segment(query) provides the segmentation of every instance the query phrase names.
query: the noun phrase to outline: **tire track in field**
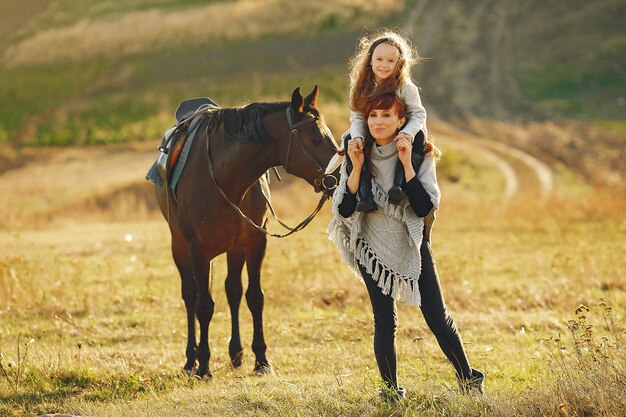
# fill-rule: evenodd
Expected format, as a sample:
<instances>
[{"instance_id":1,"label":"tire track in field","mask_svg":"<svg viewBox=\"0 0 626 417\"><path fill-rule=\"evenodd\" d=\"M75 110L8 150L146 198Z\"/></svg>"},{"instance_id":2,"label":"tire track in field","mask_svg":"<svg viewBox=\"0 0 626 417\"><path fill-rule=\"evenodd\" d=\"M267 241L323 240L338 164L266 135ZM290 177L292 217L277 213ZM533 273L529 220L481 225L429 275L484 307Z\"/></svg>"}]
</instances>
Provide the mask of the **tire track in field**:
<instances>
[{"instance_id":1,"label":"tire track in field","mask_svg":"<svg viewBox=\"0 0 626 417\"><path fill-rule=\"evenodd\" d=\"M469 141L465 139L461 139L446 135L437 135L437 140L449 144L452 148L457 149L465 153L485 160L495 166L504 178L505 183L502 193L502 203L507 203L519 192L519 179L515 170L511 164L492 151L476 146L475 141Z\"/></svg>"},{"instance_id":2,"label":"tire track in field","mask_svg":"<svg viewBox=\"0 0 626 417\"><path fill-rule=\"evenodd\" d=\"M413 34L413 29L416 23L430 2L430 0L420 0L412 9L409 13L405 22L403 26L403 31L408 34Z\"/></svg>"},{"instance_id":3,"label":"tire track in field","mask_svg":"<svg viewBox=\"0 0 626 417\"><path fill-rule=\"evenodd\" d=\"M508 202L512 197L520 192L539 194L540 198L546 198L551 194L554 188L554 177L550 167L531 155L518 148L481 136L477 136L446 123L438 122L436 126L437 138L450 144L450 146L472 156L476 155L494 165L501 173L505 180L502 198L503 203ZM537 179L537 187L520 187L520 176L529 175ZM524 169L519 169L519 164L510 164L510 160L520 162Z\"/></svg>"},{"instance_id":4,"label":"tire track in field","mask_svg":"<svg viewBox=\"0 0 626 417\"><path fill-rule=\"evenodd\" d=\"M490 148L498 151L518 160L528 167L534 174L537 179L540 186L539 194L544 199L552 193L554 186L554 180L552 170L545 164L533 156L517 148L492 140L486 139L478 140L478 142Z\"/></svg>"}]
</instances>

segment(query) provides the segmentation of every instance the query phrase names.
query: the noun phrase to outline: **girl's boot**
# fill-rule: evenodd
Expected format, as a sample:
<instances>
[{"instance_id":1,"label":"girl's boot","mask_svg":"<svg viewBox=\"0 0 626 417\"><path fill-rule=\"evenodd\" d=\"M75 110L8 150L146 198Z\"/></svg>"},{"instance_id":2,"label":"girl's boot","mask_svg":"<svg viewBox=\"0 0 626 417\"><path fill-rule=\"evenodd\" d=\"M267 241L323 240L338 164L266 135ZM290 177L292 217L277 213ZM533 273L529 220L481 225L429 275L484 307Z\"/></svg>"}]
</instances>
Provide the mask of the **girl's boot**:
<instances>
[{"instance_id":1,"label":"girl's boot","mask_svg":"<svg viewBox=\"0 0 626 417\"><path fill-rule=\"evenodd\" d=\"M362 168L357 196L359 201L356 206L356 211L363 212L371 212L376 210L377 206L374 201L372 192L371 187L371 177L368 166L365 163Z\"/></svg>"}]
</instances>

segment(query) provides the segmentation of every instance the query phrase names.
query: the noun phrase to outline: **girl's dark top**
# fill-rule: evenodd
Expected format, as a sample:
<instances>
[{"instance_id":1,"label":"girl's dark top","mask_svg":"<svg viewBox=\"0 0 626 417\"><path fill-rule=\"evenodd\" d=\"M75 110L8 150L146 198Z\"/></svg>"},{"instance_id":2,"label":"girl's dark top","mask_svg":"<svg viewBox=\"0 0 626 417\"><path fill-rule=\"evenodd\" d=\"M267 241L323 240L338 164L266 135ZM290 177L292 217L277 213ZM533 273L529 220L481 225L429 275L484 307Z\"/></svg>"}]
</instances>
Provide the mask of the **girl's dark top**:
<instances>
[{"instance_id":1,"label":"girl's dark top","mask_svg":"<svg viewBox=\"0 0 626 417\"><path fill-rule=\"evenodd\" d=\"M409 201L410 205L418 217L424 217L433 209L433 204L427 192L419 180L418 181L417 175L407 182L403 181L402 187L406 194ZM357 203L357 199L356 194L352 194L347 187L343 200L338 207L340 215L345 218L349 217L354 213Z\"/></svg>"}]
</instances>

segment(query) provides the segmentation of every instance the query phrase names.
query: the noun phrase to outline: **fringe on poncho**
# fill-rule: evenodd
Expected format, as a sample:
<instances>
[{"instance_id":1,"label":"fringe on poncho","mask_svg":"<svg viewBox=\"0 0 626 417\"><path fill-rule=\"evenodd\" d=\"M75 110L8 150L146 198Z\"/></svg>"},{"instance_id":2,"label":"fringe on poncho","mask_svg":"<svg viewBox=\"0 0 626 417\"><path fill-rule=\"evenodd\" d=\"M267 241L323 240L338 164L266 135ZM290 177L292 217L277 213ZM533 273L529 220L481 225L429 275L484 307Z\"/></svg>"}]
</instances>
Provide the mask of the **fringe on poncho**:
<instances>
[{"instance_id":1,"label":"fringe on poncho","mask_svg":"<svg viewBox=\"0 0 626 417\"><path fill-rule=\"evenodd\" d=\"M440 192L436 179L435 160L432 155L427 155L417 174L419 179L433 202L433 210L424 218L418 217L410 206L408 199L404 198L401 204L397 205L390 204L387 200L387 192L376 182L376 177L372 179L372 193L379 210L385 215L403 224L406 228L410 237L406 249L412 253L407 256L415 256L417 263L413 262L411 267L399 264L403 257L388 253L386 258L394 260L386 265L377 254L386 249L383 245L368 241L363 235L364 217L369 214L355 211L348 219L340 215L338 209L346 192L348 175L345 161L341 164L341 178L338 186L333 195L333 217L327 229L329 238L338 248L342 258L350 267L353 273L363 281L358 265L362 265L371 276L385 295L390 294L393 299L415 305L421 305L418 281L421 270L421 260L420 249L424 234L428 237L435 218L435 212L439 206ZM385 167L392 167L395 165L390 163Z\"/></svg>"}]
</instances>

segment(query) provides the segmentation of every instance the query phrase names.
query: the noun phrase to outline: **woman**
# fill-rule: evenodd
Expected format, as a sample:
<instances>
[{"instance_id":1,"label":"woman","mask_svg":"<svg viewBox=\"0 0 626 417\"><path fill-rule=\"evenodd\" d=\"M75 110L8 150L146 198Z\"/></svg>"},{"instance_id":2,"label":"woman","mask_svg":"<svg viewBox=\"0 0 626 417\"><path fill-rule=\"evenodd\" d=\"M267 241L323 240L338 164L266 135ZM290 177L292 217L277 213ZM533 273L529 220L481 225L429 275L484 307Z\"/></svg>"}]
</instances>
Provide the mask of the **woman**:
<instances>
[{"instance_id":1,"label":"woman","mask_svg":"<svg viewBox=\"0 0 626 417\"><path fill-rule=\"evenodd\" d=\"M405 390L398 386L395 335L397 326L396 299L420 306L426 321L444 353L454 366L461 391L465 393L472 391L483 393L484 374L471 368L463 347L459 333L445 306L430 245L430 233L439 204L440 192L436 177L436 160L441 152L429 142L425 142L423 162L416 172L411 161L411 142L402 136L393 141L406 119L406 106L393 94L384 94L374 98L367 103L364 114L367 119L368 132L364 141L359 138L349 140L345 147L353 168L349 173L346 169L346 160L342 165L340 183L333 196L333 218L328 229L330 238L339 248L343 258L366 285L374 313L374 350L379 370L386 387L381 390L381 396L389 402L405 397ZM366 160L371 164L373 197L379 209L371 213L355 212L361 169ZM400 205L390 205L386 191L393 181L395 164L399 160L403 166L405 175L402 187L404 195Z\"/></svg>"}]
</instances>

